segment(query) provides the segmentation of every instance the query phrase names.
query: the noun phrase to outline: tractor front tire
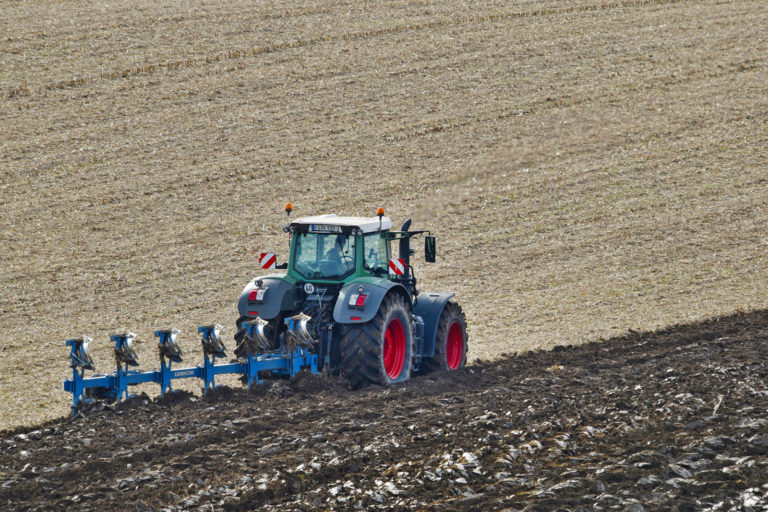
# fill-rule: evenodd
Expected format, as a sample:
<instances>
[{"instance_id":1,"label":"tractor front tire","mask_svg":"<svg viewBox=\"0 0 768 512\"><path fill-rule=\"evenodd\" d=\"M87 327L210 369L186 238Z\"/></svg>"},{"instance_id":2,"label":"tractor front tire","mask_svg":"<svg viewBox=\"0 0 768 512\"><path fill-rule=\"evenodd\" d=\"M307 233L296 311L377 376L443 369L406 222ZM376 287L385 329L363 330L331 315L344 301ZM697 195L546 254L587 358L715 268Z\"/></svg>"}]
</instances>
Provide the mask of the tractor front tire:
<instances>
[{"instance_id":1,"label":"tractor front tire","mask_svg":"<svg viewBox=\"0 0 768 512\"><path fill-rule=\"evenodd\" d=\"M450 301L444 307L439 319L435 344L435 356L424 359L422 363L425 372L440 371L449 371L456 370L465 366L466 360L468 336L466 330L466 318L461 308L456 302Z\"/></svg>"},{"instance_id":2,"label":"tractor front tire","mask_svg":"<svg viewBox=\"0 0 768 512\"><path fill-rule=\"evenodd\" d=\"M395 293L390 293L384 297L374 318L368 322L344 326L340 345L341 351L341 369L349 380L352 387L356 389L370 383L388 385L403 382L410 378L413 365L414 349L413 345L414 337L411 319L412 315L410 308L403 297Z\"/></svg>"}]
</instances>

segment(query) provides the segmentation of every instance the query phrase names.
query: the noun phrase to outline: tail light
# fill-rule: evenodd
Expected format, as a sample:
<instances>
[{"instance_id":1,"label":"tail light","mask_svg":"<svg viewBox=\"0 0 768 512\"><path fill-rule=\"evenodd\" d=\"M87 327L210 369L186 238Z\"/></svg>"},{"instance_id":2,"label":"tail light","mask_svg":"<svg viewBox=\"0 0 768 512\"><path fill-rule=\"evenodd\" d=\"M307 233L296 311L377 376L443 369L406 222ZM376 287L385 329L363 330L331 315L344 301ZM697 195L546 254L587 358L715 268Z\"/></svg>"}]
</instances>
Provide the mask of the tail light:
<instances>
[{"instance_id":1,"label":"tail light","mask_svg":"<svg viewBox=\"0 0 768 512\"><path fill-rule=\"evenodd\" d=\"M365 302L368 295L360 293L361 294L351 294L349 302L349 307L354 308L360 308L360 309L364 308Z\"/></svg>"},{"instance_id":2,"label":"tail light","mask_svg":"<svg viewBox=\"0 0 768 512\"><path fill-rule=\"evenodd\" d=\"M255 301L259 302L263 302L264 298L267 288L255 288L249 292L248 300L252 302Z\"/></svg>"}]
</instances>

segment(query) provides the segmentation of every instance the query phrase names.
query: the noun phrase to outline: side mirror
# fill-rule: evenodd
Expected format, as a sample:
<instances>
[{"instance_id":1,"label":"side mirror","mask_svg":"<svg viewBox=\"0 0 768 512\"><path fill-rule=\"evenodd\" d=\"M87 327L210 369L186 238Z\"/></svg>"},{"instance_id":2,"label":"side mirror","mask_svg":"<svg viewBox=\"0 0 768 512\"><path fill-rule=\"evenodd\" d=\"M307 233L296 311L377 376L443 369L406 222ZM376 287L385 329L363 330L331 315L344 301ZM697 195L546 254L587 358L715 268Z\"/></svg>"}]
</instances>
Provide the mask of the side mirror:
<instances>
[{"instance_id":1,"label":"side mirror","mask_svg":"<svg viewBox=\"0 0 768 512\"><path fill-rule=\"evenodd\" d=\"M425 248L424 246L425 260L427 262L432 262L432 263L436 261L436 237L429 235L425 237Z\"/></svg>"}]
</instances>

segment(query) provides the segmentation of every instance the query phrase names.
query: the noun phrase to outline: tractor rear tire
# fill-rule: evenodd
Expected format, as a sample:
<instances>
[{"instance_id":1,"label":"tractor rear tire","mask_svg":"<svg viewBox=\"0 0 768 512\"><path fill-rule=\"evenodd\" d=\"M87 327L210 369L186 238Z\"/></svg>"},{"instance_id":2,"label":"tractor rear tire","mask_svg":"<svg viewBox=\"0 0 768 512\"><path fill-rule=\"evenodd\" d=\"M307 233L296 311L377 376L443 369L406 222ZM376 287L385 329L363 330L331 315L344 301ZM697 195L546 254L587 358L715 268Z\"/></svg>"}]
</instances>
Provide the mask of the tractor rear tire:
<instances>
[{"instance_id":1,"label":"tractor rear tire","mask_svg":"<svg viewBox=\"0 0 768 512\"><path fill-rule=\"evenodd\" d=\"M239 346L242 342L244 337L245 337L246 331L245 327L242 327L242 323L250 319L250 317L246 316L240 316L236 322L236 332L233 337L235 341L235 347Z\"/></svg>"},{"instance_id":2,"label":"tractor rear tire","mask_svg":"<svg viewBox=\"0 0 768 512\"><path fill-rule=\"evenodd\" d=\"M435 356L425 359L422 363L425 372L440 371L452 371L465 367L466 360L468 335L466 331L466 318L461 308L456 302L450 301L444 307L438 322L437 334L435 344Z\"/></svg>"},{"instance_id":3,"label":"tractor rear tire","mask_svg":"<svg viewBox=\"0 0 768 512\"><path fill-rule=\"evenodd\" d=\"M403 297L395 293L390 293L384 297L374 318L366 323L345 325L342 334L340 346L341 350L341 369L348 379L352 387L356 389L370 383L388 385L403 382L410 378L413 365L414 351L413 343L414 339L411 309Z\"/></svg>"}]
</instances>

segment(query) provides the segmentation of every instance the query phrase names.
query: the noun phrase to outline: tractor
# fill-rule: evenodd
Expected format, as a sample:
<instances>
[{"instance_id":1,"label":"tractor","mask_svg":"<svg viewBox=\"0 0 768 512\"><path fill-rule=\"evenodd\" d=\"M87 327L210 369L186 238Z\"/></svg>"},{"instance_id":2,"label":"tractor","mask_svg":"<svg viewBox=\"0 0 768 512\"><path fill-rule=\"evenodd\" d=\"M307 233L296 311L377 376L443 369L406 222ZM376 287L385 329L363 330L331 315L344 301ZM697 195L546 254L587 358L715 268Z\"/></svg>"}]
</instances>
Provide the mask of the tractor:
<instances>
[{"instance_id":1,"label":"tractor","mask_svg":"<svg viewBox=\"0 0 768 512\"><path fill-rule=\"evenodd\" d=\"M467 355L467 336L465 315L450 293L419 292L411 261L414 254L410 242L416 235L424 235L424 254L426 262L434 262L436 257L436 239L426 230L410 231L411 219L406 220L398 231L392 230L392 222L380 207L375 217L346 217L330 214L296 218L283 229L291 237L288 262L277 265L275 253L261 253L262 268L284 271L255 277L245 287L239 299L235 355L242 356L248 353L283 353L293 345L302 344L317 358L318 370L326 374L345 375L354 389L371 383L388 385L405 381L415 374L441 370L450 371L464 367ZM290 220L292 208L290 203L285 207ZM393 242L397 242L397 256L392 254Z\"/></svg>"}]
</instances>

